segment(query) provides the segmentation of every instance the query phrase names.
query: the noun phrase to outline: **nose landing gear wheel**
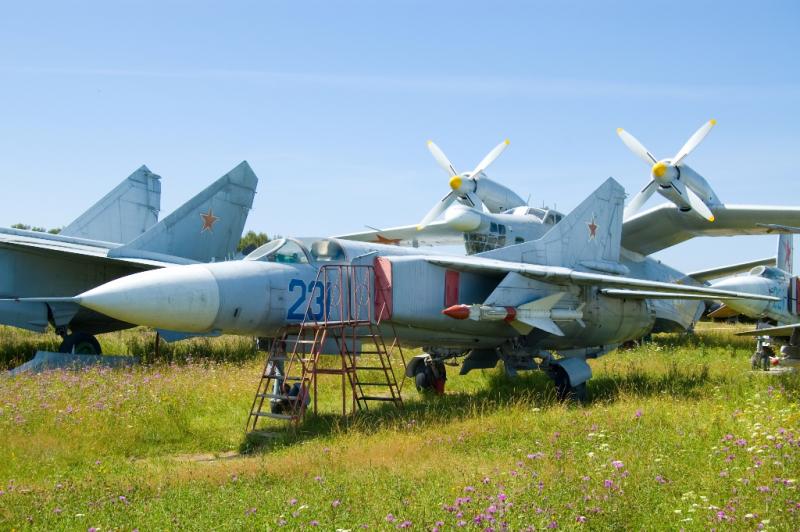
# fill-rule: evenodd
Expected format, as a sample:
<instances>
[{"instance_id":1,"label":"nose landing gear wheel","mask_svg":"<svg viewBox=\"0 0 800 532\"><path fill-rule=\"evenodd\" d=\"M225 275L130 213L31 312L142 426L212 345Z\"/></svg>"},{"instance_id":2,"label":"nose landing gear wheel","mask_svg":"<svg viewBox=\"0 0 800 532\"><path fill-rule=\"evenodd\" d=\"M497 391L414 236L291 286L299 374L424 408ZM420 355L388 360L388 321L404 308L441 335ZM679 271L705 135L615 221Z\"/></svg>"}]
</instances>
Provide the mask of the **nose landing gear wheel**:
<instances>
[{"instance_id":1,"label":"nose landing gear wheel","mask_svg":"<svg viewBox=\"0 0 800 532\"><path fill-rule=\"evenodd\" d=\"M94 336L87 333L76 332L65 336L59 348L60 353L86 354L95 355L102 354L102 350L98 341Z\"/></svg>"}]
</instances>

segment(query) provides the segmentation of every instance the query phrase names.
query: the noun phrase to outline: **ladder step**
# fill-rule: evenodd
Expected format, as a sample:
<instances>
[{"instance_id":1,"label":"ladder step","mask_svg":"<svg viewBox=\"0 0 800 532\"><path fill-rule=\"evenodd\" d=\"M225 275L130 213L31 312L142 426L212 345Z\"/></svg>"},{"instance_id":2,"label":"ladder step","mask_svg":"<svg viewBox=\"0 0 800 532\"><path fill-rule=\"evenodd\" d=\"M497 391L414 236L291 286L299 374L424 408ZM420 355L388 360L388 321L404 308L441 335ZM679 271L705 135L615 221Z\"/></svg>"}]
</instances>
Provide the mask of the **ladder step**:
<instances>
[{"instance_id":1,"label":"ladder step","mask_svg":"<svg viewBox=\"0 0 800 532\"><path fill-rule=\"evenodd\" d=\"M357 398L359 399L357 400L370 401L397 401L400 399L398 398L392 397L370 396L362 396Z\"/></svg>"},{"instance_id":2,"label":"ladder step","mask_svg":"<svg viewBox=\"0 0 800 532\"><path fill-rule=\"evenodd\" d=\"M345 369L319 369L313 370L313 373L319 374L336 375L340 375L354 372L353 368L347 368Z\"/></svg>"},{"instance_id":3,"label":"ladder step","mask_svg":"<svg viewBox=\"0 0 800 532\"><path fill-rule=\"evenodd\" d=\"M256 413L251 413L251 416L263 417L267 417L275 419L290 420L294 420L299 417L294 415L280 414L276 414L269 412L258 412Z\"/></svg>"},{"instance_id":4,"label":"ladder step","mask_svg":"<svg viewBox=\"0 0 800 532\"><path fill-rule=\"evenodd\" d=\"M300 381L304 380L303 377L290 376L286 376L272 375L265 374L261 377L264 378L272 379L276 380L280 379L288 381ZM305 380L309 380L307 377Z\"/></svg>"},{"instance_id":5,"label":"ladder step","mask_svg":"<svg viewBox=\"0 0 800 532\"><path fill-rule=\"evenodd\" d=\"M376 366L358 366L353 369L357 370L372 371L376 371L380 370L381 371L390 369L388 367Z\"/></svg>"},{"instance_id":6,"label":"ladder step","mask_svg":"<svg viewBox=\"0 0 800 532\"><path fill-rule=\"evenodd\" d=\"M282 400L289 400L293 398L291 396L285 395L266 393L258 393L260 394L256 394L256 397L262 398L266 398Z\"/></svg>"},{"instance_id":7,"label":"ladder step","mask_svg":"<svg viewBox=\"0 0 800 532\"><path fill-rule=\"evenodd\" d=\"M363 382L359 381L355 384L362 386L381 386L386 387L393 386L393 384L386 382Z\"/></svg>"}]
</instances>

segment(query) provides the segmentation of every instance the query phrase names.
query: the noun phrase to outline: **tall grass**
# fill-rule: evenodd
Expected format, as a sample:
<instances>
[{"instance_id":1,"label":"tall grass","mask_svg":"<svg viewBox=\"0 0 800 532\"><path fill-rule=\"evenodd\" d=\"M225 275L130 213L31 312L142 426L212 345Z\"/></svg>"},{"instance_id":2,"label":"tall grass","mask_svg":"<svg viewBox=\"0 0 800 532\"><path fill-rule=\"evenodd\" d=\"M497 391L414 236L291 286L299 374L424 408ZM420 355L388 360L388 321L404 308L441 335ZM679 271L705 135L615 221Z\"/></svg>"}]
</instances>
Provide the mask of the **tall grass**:
<instances>
[{"instance_id":1,"label":"tall grass","mask_svg":"<svg viewBox=\"0 0 800 532\"><path fill-rule=\"evenodd\" d=\"M251 338L231 336L212 338L201 337L172 343L160 340L158 354L155 349L155 332L145 328L136 328L97 336L103 351L107 354L137 356L143 363L166 362L186 363L195 360L203 360L219 362L242 362L253 359L257 354L255 343ZM37 350L58 352L61 339L51 328L41 334L10 327L0 326L0 370L13 368L33 358Z\"/></svg>"},{"instance_id":2,"label":"tall grass","mask_svg":"<svg viewBox=\"0 0 800 532\"><path fill-rule=\"evenodd\" d=\"M795 530L800 528L800 378L796 375L770 376L748 370L751 345L723 331L700 331L695 339L659 334L650 343L595 360L587 405L557 403L551 382L538 372L510 380L499 368L450 377L446 396L421 398L406 381L404 409L384 407L344 418L337 415L340 399L337 377L320 380L320 416L310 415L296 433L275 427L278 438L249 440L243 428L261 369L261 357L234 364L214 362L213 357L116 370L57 371L0 381L0 528L30 528L51 530L100 529L345 529L431 529L573 528L654 530L755 529ZM213 348L232 339L203 340Z\"/></svg>"}]
</instances>

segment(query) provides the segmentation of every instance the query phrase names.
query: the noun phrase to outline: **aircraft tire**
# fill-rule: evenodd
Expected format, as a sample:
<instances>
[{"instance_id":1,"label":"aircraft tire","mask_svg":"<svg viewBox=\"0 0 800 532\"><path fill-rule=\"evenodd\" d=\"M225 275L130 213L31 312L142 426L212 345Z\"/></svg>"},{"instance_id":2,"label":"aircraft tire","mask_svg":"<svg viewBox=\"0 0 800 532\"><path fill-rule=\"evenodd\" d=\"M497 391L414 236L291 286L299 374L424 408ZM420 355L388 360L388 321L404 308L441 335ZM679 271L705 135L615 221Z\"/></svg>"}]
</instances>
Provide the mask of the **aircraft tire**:
<instances>
[{"instance_id":1,"label":"aircraft tire","mask_svg":"<svg viewBox=\"0 0 800 532\"><path fill-rule=\"evenodd\" d=\"M96 337L88 333L76 332L65 336L59 348L59 352L63 353L86 354L101 355L102 351L101 347Z\"/></svg>"},{"instance_id":2,"label":"aircraft tire","mask_svg":"<svg viewBox=\"0 0 800 532\"><path fill-rule=\"evenodd\" d=\"M587 400L587 387L585 382L573 387L570 384L567 372L560 368L556 368L550 375L554 382L557 400L560 402L572 401L579 402L583 402Z\"/></svg>"},{"instance_id":3,"label":"aircraft tire","mask_svg":"<svg viewBox=\"0 0 800 532\"><path fill-rule=\"evenodd\" d=\"M432 392L435 388L433 375L431 369L425 364L419 364L416 369L415 374L415 384L418 392L423 393Z\"/></svg>"}]
</instances>

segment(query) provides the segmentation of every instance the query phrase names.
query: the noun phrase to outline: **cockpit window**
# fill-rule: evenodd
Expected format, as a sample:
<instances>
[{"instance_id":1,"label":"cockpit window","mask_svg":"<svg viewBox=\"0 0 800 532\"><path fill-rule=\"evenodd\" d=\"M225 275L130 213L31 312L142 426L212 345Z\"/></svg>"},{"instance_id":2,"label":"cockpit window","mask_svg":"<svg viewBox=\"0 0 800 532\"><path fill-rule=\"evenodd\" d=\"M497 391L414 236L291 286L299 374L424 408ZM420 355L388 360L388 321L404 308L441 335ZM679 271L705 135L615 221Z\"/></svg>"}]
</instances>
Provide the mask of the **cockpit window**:
<instances>
[{"instance_id":1,"label":"cockpit window","mask_svg":"<svg viewBox=\"0 0 800 532\"><path fill-rule=\"evenodd\" d=\"M327 239L320 239L312 242L310 246L310 251L313 262L337 262L345 260L345 255L341 245L335 241Z\"/></svg>"},{"instance_id":2,"label":"cockpit window","mask_svg":"<svg viewBox=\"0 0 800 532\"><path fill-rule=\"evenodd\" d=\"M309 261L304 248L296 241L285 239L279 239L263 245L255 250L244 259L247 260L292 264L307 264Z\"/></svg>"}]
</instances>

